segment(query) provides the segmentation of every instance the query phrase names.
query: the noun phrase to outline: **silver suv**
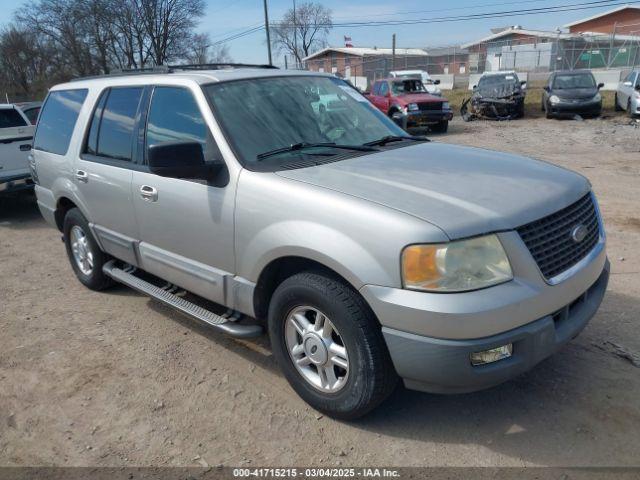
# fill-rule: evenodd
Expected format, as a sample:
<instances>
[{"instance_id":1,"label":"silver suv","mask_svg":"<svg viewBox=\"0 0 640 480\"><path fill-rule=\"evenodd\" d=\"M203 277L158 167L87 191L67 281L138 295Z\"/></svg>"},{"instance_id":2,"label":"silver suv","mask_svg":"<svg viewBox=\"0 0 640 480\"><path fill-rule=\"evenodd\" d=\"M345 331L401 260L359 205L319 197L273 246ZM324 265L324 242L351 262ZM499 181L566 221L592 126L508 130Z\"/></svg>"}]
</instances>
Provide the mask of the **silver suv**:
<instances>
[{"instance_id":1,"label":"silver suv","mask_svg":"<svg viewBox=\"0 0 640 480\"><path fill-rule=\"evenodd\" d=\"M234 337L252 337L268 330L274 355L295 392L315 408L337 418L354 418L365 414L385 399L400 379L411 389L441 393L468 392L492 386L525 372L579 334L595 313L605 293L609 272L603 224L588 180L577 174L540 161L486 150L446 145L407 135L347 83L330 75L263 68L203 68L182 66L160 72L107 76L54 86L42 110L34 140L32 168L40 210L47 221L61 230L72 267L81 283L98 291L120 281ZM318 108L320 90L332 96L330 108Z\"/></svg>"}]
</instances>

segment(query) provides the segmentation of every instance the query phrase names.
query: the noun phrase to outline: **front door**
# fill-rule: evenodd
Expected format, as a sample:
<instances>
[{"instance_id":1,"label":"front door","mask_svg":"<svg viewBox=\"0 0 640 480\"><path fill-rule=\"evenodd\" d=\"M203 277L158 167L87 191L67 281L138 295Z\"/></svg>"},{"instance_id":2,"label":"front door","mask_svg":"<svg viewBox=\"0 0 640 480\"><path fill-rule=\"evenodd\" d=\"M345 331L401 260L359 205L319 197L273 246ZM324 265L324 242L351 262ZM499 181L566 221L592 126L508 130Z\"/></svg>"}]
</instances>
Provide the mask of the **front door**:
<instances>
[{"instance_id":1,"label":"front door","mask_svg":"<svg viewBox=\"0 0 640 480\"><path fill-rule=\"evenodd\" d=\"M188 290L218 303L224 303L226 278L234 271L233 220L235 189L235 178L224 185L216 185L203 181L161 177L145 171L134 171L133 176L133 202L140 232L141 243L139 249L143 269ZM202 144L206 161L221 156L202 114L202 110L208 107L201 91L186 88L158 86L153 91L148 113L146 134L144 144L145 152L151 146L166 142L197 141Z\"/></svg>"},{"instance_id":2,"label":"front door","mask_svg":"<svg viewBox=\"0 0 640 480\"><path fill-rule=\"evenodd\" d=\"M140 167L135 160L135 141L137 129L137 117L144 104L145 87L115 87L103 91L95 108L87 137L75 166L74 179L81 205L88 213L95 233L104 250L116 257L134 265L138 264L135 249L138 233L132 202L131 192L132 170Z\"/></svg>"}]
</instances>

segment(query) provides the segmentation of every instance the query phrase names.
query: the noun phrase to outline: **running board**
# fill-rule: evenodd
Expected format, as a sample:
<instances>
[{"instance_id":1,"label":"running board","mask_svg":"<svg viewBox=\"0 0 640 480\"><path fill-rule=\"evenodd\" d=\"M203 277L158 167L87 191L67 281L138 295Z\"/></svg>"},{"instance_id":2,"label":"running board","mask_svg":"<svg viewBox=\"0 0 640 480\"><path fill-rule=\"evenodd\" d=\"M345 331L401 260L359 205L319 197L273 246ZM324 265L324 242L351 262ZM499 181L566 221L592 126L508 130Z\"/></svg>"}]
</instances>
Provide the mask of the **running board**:
<instances>
[{"instance_id":1,"label":"running board","mask_svg":"<svg viewBox=\"0 0 640 480\"><path fill-rule=\"evenodd\" d=\"M243 338L256 337L262 335L264 329L259 325L248 325L232 322L222 316L218 315L195 304L168 291L139 278L124 270L117 267L113 259L103 266L103 272L111 278L159 301L164 304L169 306L188 316L204 322L219 331L237 338Z\"/></svg>"}]
</instances>

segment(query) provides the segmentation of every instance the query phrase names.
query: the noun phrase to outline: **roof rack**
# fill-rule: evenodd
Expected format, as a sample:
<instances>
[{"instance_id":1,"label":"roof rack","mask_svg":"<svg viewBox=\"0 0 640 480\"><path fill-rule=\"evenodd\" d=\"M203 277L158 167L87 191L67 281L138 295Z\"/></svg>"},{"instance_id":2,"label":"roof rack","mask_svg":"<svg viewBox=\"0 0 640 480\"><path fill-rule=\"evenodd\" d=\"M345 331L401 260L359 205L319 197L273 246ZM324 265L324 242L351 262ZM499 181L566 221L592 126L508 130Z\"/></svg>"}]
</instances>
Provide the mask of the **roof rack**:
<instances>
[{"instance_id":1,"label":"roof rack","mask_svg":"<svg viewBox=\"0 0 640 480\"><path fill-rule=\"evenodd\" d=\"M272 65L266 64L257 64L235 63L204 63L202 64L195 64L173 65L167 66L172 70L216 70L228 68L248 68L271 69L278 69L278 67Z\"/></svg>"},{"instance_id":2,"label":"roof rack","mask_svg":"<svg viewBox=\"0 0 640 480\"><path fill-rule=\"evenodd\" d=\"M275 66L266 64L223 63L207 63L203 64L166 65L141 68L123 69L114 70L108 74L80 77L75 78L70 81L76 81L94 79L106 77L113 77L152 74L167 74L179 71L217 70L231 68L249 68L272 69L279 69Z\"/></svg>"}]
</instances>

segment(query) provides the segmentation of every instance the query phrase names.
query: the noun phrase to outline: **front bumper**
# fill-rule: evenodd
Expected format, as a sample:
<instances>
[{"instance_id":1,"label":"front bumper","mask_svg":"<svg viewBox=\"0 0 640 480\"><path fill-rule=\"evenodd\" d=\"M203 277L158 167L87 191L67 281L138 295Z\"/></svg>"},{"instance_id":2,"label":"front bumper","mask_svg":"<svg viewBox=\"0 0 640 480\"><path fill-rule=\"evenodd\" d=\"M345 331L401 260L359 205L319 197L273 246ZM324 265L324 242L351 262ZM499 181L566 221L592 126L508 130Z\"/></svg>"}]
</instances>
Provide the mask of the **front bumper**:
<instances>
[{"instance_id":1,"label":"front bumper","mask_svg":"<svg viewBox=\"0 0 640 480\"><path fill-rule=\"evenodd\" d=\"M407 112L404 116L404 129L411 128L415 128L433 125L446 121L450 121L453 117L453 112L450 110L435 110L431 111L427 110L421 111L415 111Z\"/></svg>"},{"instance_id":2,"label":"front bumper","mask_svg":"<svg viewBox=\"0 0 640 480\"><path fill-rule=\"evenodd\" d=\"M509 257L515 278L503 284L476 291L449 294L424 292L369 285L363 287L359 290L378 318L396 370L410 388L433 392L452 393L479 390L507 380L525 371L554 352L562 345L578 334L597 310L606 289L609 269L603 235L590 253L567 272L560 282L554 283L544 279L525 244L516 232L502 232L497 234ZM513 342L513 357L484 366L472 367L469 354L501 346ZM567 318L560 318L562 312L568 312Z\"/></svg>"},{"instance_id":3,"label":"front bumper","mask_svg":"<svg viewBox=\"0 0 640 480\"><path fill-rule=\"evenodd\" d=\"M608 262L597 281L580 296L557 311L526 325L498 335L472 340L447 340L425 337L384 327L383 334L397 372L402 377L407 388L434 393L462 393L480 390L499 384L525 372L554 353L581 332L596 312L605 294L609 276ZM472 353L488 350L511 343L513 347L512 357L481 366L473 366L469 358Z\"/></svg>"},{"instance_id":4,"label":"front bumper","mask_svg":"<svg viewBox=\"0 0 640 480\"><path fill-rule=\"evenodd\" d=\"M594 101L591 100L587 101L565 102L555 103L557 104L550 103L550 112L555 116L582 114L587 115L599 115L602 110L602 101Z\"/></svg>"},{"instance_id":5,"label":"front bumper","mask_svg":"<svg viewBox=\"0 0 640 480\"><path fill-rule=\"evenodd\" d=\"M0 178L0 194L4 193L8 193L28 189L32 189L34 185L30 173L23 173Z\"/></svg>"}]
</instances>

